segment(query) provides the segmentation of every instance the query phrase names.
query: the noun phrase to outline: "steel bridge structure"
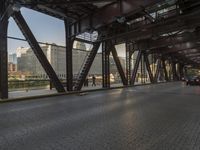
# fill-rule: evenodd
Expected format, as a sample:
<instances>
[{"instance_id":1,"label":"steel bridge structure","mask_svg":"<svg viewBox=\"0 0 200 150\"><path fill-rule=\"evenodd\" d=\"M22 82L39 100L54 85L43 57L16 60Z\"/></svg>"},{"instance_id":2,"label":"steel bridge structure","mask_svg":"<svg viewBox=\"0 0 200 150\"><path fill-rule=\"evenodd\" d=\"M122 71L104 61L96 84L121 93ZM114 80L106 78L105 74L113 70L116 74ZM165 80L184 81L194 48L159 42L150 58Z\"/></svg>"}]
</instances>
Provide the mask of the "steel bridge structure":
<instances>
[{"instance_id":1,"label":"steel bridge structure","mask_svg":"<svg viewBox=\"0 0 200 150\"><path fill-rule=\"evenodd\" d=\"M166 81L179 80L184 76L187 66L191 66L195 68L200 67L200 16L200 0L1 0L0 5L0 98L4 99L8 99L8 65L7 57L8 53L7 48L7 33L9 18L13 18L41 64L49 78L58 92L63 92L80 91L92 65L100 45L102 45L102 68L103 88L110 88L110 75L109 56L112 54L121 79L124 86L134 85L139 65L141 63L145 66L151 83L157 83L160 76ZM66 90L59 79L50 63L49 63L33 33L29 27L20 10L22 6L63 20L65 26L66 48L66 85ZM91 52L87 57L76 80L75 84L73 84L73 69L72 50L74 41L79 41L93 45ZM124 71L120 62L115 46L123 43L126 45L126 70ZM98 34L97 38L91 39L82 38L81 34L97 32ZM157 71L153 73L149 59L152 55ZM136 62L133 64L130 59L134 53L137 53ZM166 66L170 66L170 73L167 69Z\"/></svg>"}]
</instances>

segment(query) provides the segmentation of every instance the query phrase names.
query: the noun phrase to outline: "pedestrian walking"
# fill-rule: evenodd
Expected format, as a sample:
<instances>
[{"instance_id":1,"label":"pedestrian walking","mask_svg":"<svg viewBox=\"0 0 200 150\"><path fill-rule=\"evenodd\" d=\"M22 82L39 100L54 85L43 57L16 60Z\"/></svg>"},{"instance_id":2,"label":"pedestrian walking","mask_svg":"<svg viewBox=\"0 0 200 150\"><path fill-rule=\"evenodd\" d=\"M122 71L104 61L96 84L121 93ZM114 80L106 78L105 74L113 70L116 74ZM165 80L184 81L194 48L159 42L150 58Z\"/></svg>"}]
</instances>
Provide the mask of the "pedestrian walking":
<instances>
[{"instance_id":1,"label":"pedestrian walking","mask_svg":"<svg viewBox=\"0 0 200 150\"><path fill-rule=\"evenodd\" d=\"M96 78L94 74L92 77L92 86L96 86Z\"/></svg>"}]
</instances>

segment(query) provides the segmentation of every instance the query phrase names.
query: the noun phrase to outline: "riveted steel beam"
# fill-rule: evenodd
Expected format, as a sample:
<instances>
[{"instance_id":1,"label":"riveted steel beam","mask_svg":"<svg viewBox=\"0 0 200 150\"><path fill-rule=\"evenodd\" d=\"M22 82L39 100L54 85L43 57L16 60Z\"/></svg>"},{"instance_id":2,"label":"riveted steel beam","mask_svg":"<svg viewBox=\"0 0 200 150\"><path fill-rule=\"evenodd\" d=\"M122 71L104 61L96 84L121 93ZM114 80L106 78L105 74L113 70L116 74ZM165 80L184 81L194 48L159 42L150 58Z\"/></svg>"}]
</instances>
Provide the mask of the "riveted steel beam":
<instances>
[{"instance_id":1,"label":"riveted steel beam","mask_svg":"<svg viewBox=\"0 0 200 150\"><path fill-rule=\"evenodd\" d=\"M200 12L196 12L179 16L170 17L164 21L159 22L145 25L142 25L136 29L130 29L121 33L109 36L108 36L103 40L116 39L117 41L117 43L121 43L126 40L124 39L129 39L135 41L150 39L156 35L158 37L164 34L170 33L182 30L189 29L193 29L199 26L200 24Z\"/></svg>"},{"instance_id":2,"label":"riveted steel beam","mask_svg":"<svg viewBox=\"0 0 200 150\"><path fill-rule=\"evenodd\" d=\"M196 48L198 49L200 46L200 44L196 43L188 42L184 42L186 43L177 44L170 47L165 47L161 48L158 50L154 50L151 52L162 53L163 55L167 54L171 54L176 53L180 51L184 51L187 50L188 52L193 49L197 49Z\"/></svg>"},{"instance_id":3,"label":"riveted steel beam","mask_svg":"<svg viewBox=\"0 0 200 150\"><path fill-rule=\"evenodd\" d=\"M160 56L157 60L156 73L155 71L154 82L157 83L158 82L158 78L159 74L161 71L161 61Z\"/></svg>"},{"instance_id":4,"label":"riveted steel beam","mask_svg":"<svg viewBox=\"0 0 200 150\"><path fill-rule=\"evenodd\" d=\"M165 80L168 81L169 81L168 73L167 70L165 60L163 57L162 59L161 62L162 60L162 65L164 72Z\"/></svg>"},{"instance_id":5,"label":"riveted steel beam","mask_svg":"<svg viewBox=\"0 0 200 150\"><path fill-rule=\"evenodd\" d=\"M154 81L153 76L150 65L147 53L145 52L143 52L144 58L144 59L148 73L149 74L150 82L153 83Z\"/></svg>"},{"instance_id":6,"label":"riveted steel beam","mask_svg":"<svg viewBox=\"0 0 200 150\"><path fill-rule=\"evenodd\" d=\"M131 61L132 51L131 46L131 42L130 44L127 40L126 43L126 75L127 81L128 83L126 84L130 84L131 76L131 63L132 65Z\"/></svg>"},{"instance_id":7,"label":"riveted steel beam","mask_svg":"<svg viewBox=\"0 0 200 150\"><path fill-rule=\"evenodd\" d=\"M67 80L66 78L67 84L67 91L73 91L73 59L72 61L73 55L72 51L73 47L74 38L72 35L71 37L70 24L69 20L65 20L64 22L65 26L66 43L66 74Z\"/></svg>"},{"instance_id":8,"label":"riveted steel beam","mask_svg":"<svg viewBox=\"0 0 200 150\"><path fill-rule=\"evenodd\" d=\"M0 98L4 99L8 98L8 70L7 65L8 67L8 63L7 54L8 56L7 47L7 40L6 36L7 38L8 22L8 17L4 16L4 18L0 20ZM0 17L2 17L3 13L4 12L0 13Z\"/></svg>"},{"instance_id":9,"label":"riveted steel beam","mask_svg":"<svg viewBox=\"0 0 200 150\"><path fill-rule=\"evenodd\" d=\"M81 70L76 81L74 88L75 91L80 91L85 81L87 76L94 61L95 57L97 53L101 43L99 42L94 42L93 45L93 47L91 51L87 57L86 61L82 63L84 63L83 68L81 68Z\"/></svg>"},{"instance_id":10,"label":"riveted steel beam","mask_svg":"<svg viewBox=\"0 0 200 150\"><path fill-rule=\"evenodd\" d=\"M69 0L67 1L48 1L50 2L43 1L45 2L39 1L30 1L32 2L28 1L18 2L20 4L24 6L28 6L43 5L47 6L56 5L61 5L59 6L68 5L72 5L85 4L98 3L111 2L115 2L118 0Z\"/></svg>"},{"instance_id":11,"label":"riveted steel beam","mask_svg":"<svg viewBox=\"0 0 200 150\"><path fill-rule=\"evenodd\" d=\"M172 70L173 80L176 81L178 80L177 70L176 67L176 63L172 61Z\"/></svg>"},{"instance_id":12,"label":"riveted steel beam","mask_svg":"<svg viewBox=\"0 0 200 150\"><path fill-rule=\"evenodd\" d=\"M110 61L109 56L110 58L110 53L111 43L112 45L111 41L106 41L102 42L102 84L103 88L110 88Z\"/></svg>"},{"instance_id":13,"label":"riveted steel beam","mask_svg":"<svg viewBox=\"0 0 200 150\"><path fill-rule=\"evenodd\" d=\"M122 81L123 85L127 85L128 83L127 79L124 72L123 68L119 59L116 49L114 45L112 45L111 49L112 55L113 57L117 68Z\"/></svg>"},{"instance_id":14,"label":"riveted steel beam","mask_svg":"<svg viewBox=\"0 0 200 150\"><path fill-rule=\"evenodd\" d=\"M94 14L83 17L76 22L72 24L72 28L76 28L77 23L79 24L80 28L79 32L72 32L73 35L78 35L76 34L82 33L88 30L93 29L98 29L113 22L117 20L117 17L124 16L128 16L142 11L146 6L155 4L159 2L162 2L162 0L150 0L146 1L136 0L122 0L117 3L111 3L111 4L104 7L98 11L94 13ZM74 30L72 29L72 31L76 31Z\"/></svg>"},{"instance_id":15,"label":"riveted steel beam","mask_svg":"<svg viewBox=\"0 0 200 150\"><path fill-rule=\"evenodd\" d=\"M27 40L32 49L42 66L47 74L54 85L57 91L60 92L65 92L65 90L62 84L58 78L54 70L50 64L41 48L38 43L29 27L25 20L21 14L21 12L17 12L17 11L13 13L13 17L20 30L21 30L23 34Z\"/></svg>"},{"instance_id":16,"label":"riveted steel beam","mask_svg":"<svg viewBox=\"0 0 200 150\"><path fill-rule=\"evenodd\" d=\"M131 85L134 85L137 73L140 61L141 61L142 55L142 51L140 50L139 49L138 53L134 67L131 78Z\"/></svg>"},{"instance_id":17,"label":"riveted steel beam","mask_svg":"<svg viewBox=\"0 0 200 150\"><path fill-rule=\"evenodd\" d=\"M190 32L186 32L181 34L173 35L169 36L171 35L165 37L161 37L155 40L151 39L137 41L134 45L134 49L138 49L147 50L145 49L152 50L162 48L169 46L174 47L172 46L177 45L179 44L191 42L191 43L193 42L194 43L199 41L200 40L200 36L199 32L195 32L195 31L191 33Z\"/></svg>"}]
</instances>

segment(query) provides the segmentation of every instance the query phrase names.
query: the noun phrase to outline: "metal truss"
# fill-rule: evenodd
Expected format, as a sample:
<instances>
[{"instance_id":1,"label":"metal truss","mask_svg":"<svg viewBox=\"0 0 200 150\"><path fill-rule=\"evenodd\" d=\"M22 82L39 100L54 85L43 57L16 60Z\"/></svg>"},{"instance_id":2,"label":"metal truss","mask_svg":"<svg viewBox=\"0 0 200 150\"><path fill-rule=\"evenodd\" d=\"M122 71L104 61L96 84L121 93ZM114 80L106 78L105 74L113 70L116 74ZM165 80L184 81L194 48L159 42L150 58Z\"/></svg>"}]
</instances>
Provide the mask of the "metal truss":
<instances>
[{"instance_id":1,"label":"metal truss","mask_svg":"<svg viewBox=\"0 0 200 150\"><path fill-rule=\"evenodd\" d=\"M145 64L146 62L146 66L149 76L151 84L152 82L153 84L154 80L153 75L151 70L149 61L148 56L146 52L143 53Z\"/></svg>"},{"instance_id":2,"label":"metal truss","mask_svg":"<svg viewBox=\"0 0 200 150\"><path fill-rule=\"evenodd\" d=\"M131 83L130 84L131 78L131 63L132 65L131 61L131 58L132 54L131 56L132 52L131 43L130 44L127 40L126 45L126 72L127 84L130 85Z\"/></svg>"},{"instance_id":3,"label":"metal truss","mask_svg":"<svg viewBox=\"0 0 200 150\"><path fill-rule=\"evenodd\" d=\"M139 49L138 53L134 67L133 71L132 72L131 81L131 85L134 85L137 73L139 65L142 55L142 51L140 50Z\"/></svg>"},{"instance_id":4,"label":"metal truss","mask_svg":"<svg viewBox=\"0 0 200 150\"><path fill-rule=\"evenodd\" d=\"M157 64L156 67L156 72L154 78L154 82L157 83L159 75L161 71L161 60L159 56L156 63Z\"/></svg>"},{"instance_id":5,"label":"metal truss","mask_svg":"<svg viewBox=\"0 0 200 150\"><path fill-rule=\"evenodd\" d=\"M118 56L117 53L116 49L114 45L112 45L111 49L112 55L116 64L116 66L117 68L122 81L123 85L128 85L128 81L125 74L120 61Z\"/></svg>"},{"instance_id":6,"label":"metal truss","mask_svg":"<svg viewBox=\"0 0 200 150\"><path fill-rule=\"evenodd\" d=\"M164 58L162 58L161 62L162 60L162 65L164 72L165 80L168 81L169 81L169 78L166 66L166 62Z\"/></svg>"},{"instance_id":7,"label":"metal truss","mask_svg":"<svg viewBox=\"0 0 200 150\"><path fill-rule=\"evenodd\" d=\"M103 41L102 44L102 87L105 88L110 88L110 61L109 56L110 58L110 53L111 43L110 43L107 41Z\"/></svg>"},{"instance_id":8,"label":"metal truss","mask_svg":"<svg viewBox=\"0 0 200 150\"><path fill-rule=\"evenodd\" d=\"M7 36L8 24L8 17L4 16L5 17L0 20L0 97L3 99L8 98L8 70L7 65L8 67L7 45L7 38L4 38ZM2 14L0 14L0 17L2 17Z\"/></svg>"},{"instance_id":9,"label":"metal truss","mask_svg":"<svg viewBox=\"0 0 200 150\"><path fill-rule=\"evenodd\" d=\"M74 38L75 37L71 36L70 26L70 22L69 20L65 20L64 22L65 26L66 44L66 70L67 80L66 78L67 86L67 91L73 91L73 62L72 64L73 60L72 61L73 56L72 52L73 46Z\"/></svg>"},{"instance_id":10,"label":"metal truss","mask_svg":"<svg viewBox=\"0 0 200 150\"><path fill-rule=\"evenodd\" d=\"M199 61L200 35L200 24L199 1L177 1L176 3L170 4L160 0L141 1L125 0L88 0L82 1L78 0L70 1L59 1L51 0L47 2L37 1L29 0L31 1L18 0L14 1L8 0L2 0L0 3L0 87L0 98L8 98L7 47L7 38L8 20L11 14L25 37L25 41L29 43L39 61L57 90L59 92L65 92L64 88L35 38L32 32L18 9L21 7L26 7L64 20L65 27L66 47L66 73L67 91L80 91L85 81L100 46L102 43L102 82L103 88L110 88L110 53L112 53L116 66L124 86L130 85L134 86L138 70L141 71L142 83L146 77L146 73L148 73L150 82L155 83L159 81L164 81L179 80L186 74L185 66L189 64L199 67L200 65ZM73 73L72 52L74 40L92 44L93 48L84 63L78 76L74 78ZM126 43L126 68L124 71L115 47L115 44ZM97 40L93 41L82 39L77 36L86 31L89 32L98 31L98 33L103 33L103 36L99 36ZM171 7L175 6L173 10L168 12L159 18L158 11ZM138 53L134 66L131 59L134 51ZM157 62L150 61L149 57L151 54ZM156 70L154 72L154 66L156 62ZM158 7L157 4L163 4ZM12 6L20 6L16 8Z\"/></svg>"},{"instance_id":11,"label":"metal truss","mask_svg":"<svg viewBox=\"0 0 200 150\"><path fill-rule=\"evenodd\" d=\"M79 73L74 86L74 90L77 91L81 90L82 87L85 81L90 69L92 65L96 55L100 46L100 42L94 42L93 47L91 51L87 57L86 61L82 63L84 63L84 64L82 68L81 69L80 73Z\"/></svg>"},{"instance_id":12,"label":"metal truss","mask_svg":"<svg viewBox=\"0 0 200 150\"><path fill-rule=\"evenodd\" d=\"M20 12L14 12L13 15L12 15L15 21L19 28L22 32L24 36L27 40L32 49L42 66L49 77L51 81L54 85L57 91L60 92L65 92L65 90L62 84L58 78L54 70L50 64L42 50L34 36Z\"/></svg>"}]
</instances>

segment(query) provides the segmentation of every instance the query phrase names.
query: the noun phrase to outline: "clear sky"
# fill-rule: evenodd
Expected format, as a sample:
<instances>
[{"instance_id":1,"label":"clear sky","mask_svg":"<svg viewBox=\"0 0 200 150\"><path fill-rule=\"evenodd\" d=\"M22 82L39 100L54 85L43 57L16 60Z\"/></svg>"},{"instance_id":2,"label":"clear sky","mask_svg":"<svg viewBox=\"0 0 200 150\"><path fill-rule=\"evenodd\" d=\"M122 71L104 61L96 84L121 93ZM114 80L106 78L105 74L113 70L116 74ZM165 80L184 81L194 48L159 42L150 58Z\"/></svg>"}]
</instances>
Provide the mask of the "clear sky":
<instances>
[{"instance_id":1,"label":"clear sky","mask_svg":"<svg viewBox=\"0 0 200 150\"><path fill-rule=\"evenodd\" d=\"M38 42L51 43L56 43L54 44L65 46L65 34L64 23L62 20L43 14L29 9L23 8L21 10L22 14L29 26L36 38ZM28 43L26 42L19 41L10 39L8 39L8 53L15 53L17 48L22 46L23 47L30 47ZM12 18L10 18L8 32L8 36L23 38L24 38L21 32L17 26ZM124 57L125 57L125 48L124 50L125 45L120 45L122 46L117 46L118 55ZM87 48L89 47L88 45Z\"/></svg>"}]
</instances>

